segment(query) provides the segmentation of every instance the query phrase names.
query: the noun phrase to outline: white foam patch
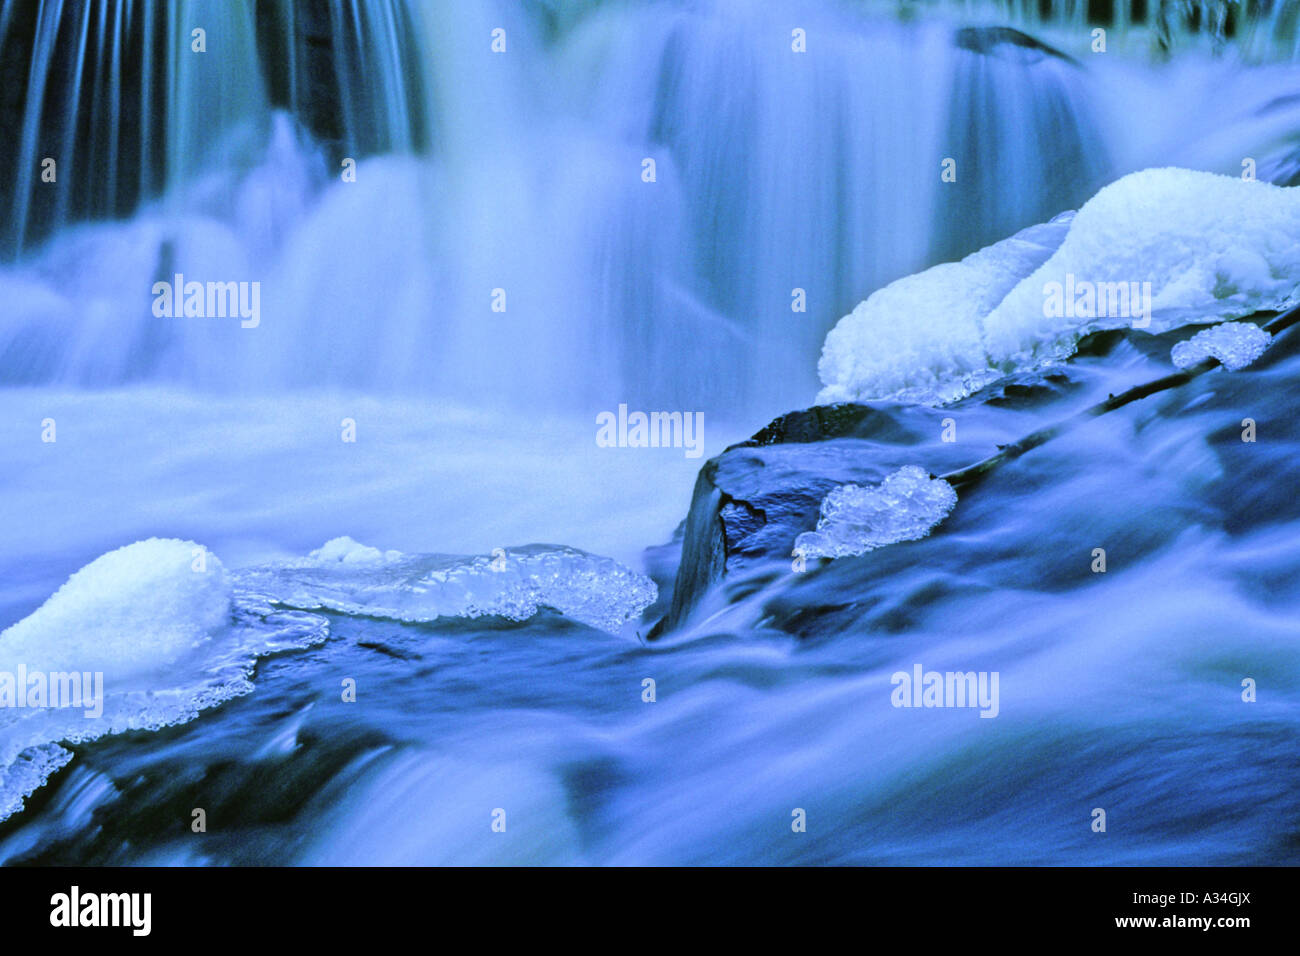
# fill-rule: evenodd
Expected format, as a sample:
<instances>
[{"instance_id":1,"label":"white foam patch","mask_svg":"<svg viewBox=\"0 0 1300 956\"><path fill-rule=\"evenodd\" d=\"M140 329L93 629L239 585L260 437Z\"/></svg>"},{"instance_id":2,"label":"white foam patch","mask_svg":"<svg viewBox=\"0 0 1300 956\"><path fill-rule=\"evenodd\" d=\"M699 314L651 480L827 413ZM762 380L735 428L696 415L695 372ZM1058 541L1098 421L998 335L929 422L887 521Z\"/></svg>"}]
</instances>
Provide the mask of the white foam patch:
<instances>
[{"instance_id":1,"label":"white foam patch","mask_svg":"<svg viewBox=\"0 0 1300 956\"><path fill-rule=\"evenodd\" d=\"M1216 359L1229 371L1238 371L1250 365L1261 356L1271 343L1272 335L1251 322L1229 322L1200 331L1189 340L1176 344L1171 351L1171 360L1177 368L1190 368L1210 358Z\"/></svg>"},{"instance_id":2,"label":"white foam patch","mask_svg":"<svg viewBox=\"0 0 1300 956\"><path fill-rule=\"evenodd\" d=\"M232 592L231 581L220 561L196 542L154 538L108 552L71 576L41 607L0 634L0 821L22 808L23 800L72 757L61 744L75 744L127 730L150 730L190 720L203 710L253 689L248 678L259 655L318 643L328 635L326 621L313 615L287 613Z\"/></svg>"},{"instance_id":3,"label":"white foam patch","mask_svg":"<svg viewBox=\"0 0 1300 956\"><path fill-rule=\"evenodd\" d=\"M1202 172L1169 168L1130 174L1103 189L1079 210L1064 235L1028 230L957 263L936 267L878 290L827 335L819 368L824 386L818 402L889 399L937 404L962 397L999 375L1068 358L1081 337L1095 330L1126 327L1149 318L1148 332L1156 333L1189 324L1217 322L1264 310L1285 310L1300 301L1300 190ZM1052 308L1051 288L1075 290L1066 309ZM1054 239L1060 248L1042 255Z\"/></svg>"},{"instance_id":4,"label":"white foam patch","mask_svg":"<svg viewBox=\"0 0 1300 956\"><path fill-rule=\"evenodd\" d=\"M816 530L798 535L794 545L794 553L805 557L830 558L853 556L893 543L923 538L952 511L957 502L957 493L945 480L930 477L925 470L917 466L905 466L887 477L880 485L862 487L851 484L839 486L827 494L822 503Z\"/></svg>"}]
</instances>

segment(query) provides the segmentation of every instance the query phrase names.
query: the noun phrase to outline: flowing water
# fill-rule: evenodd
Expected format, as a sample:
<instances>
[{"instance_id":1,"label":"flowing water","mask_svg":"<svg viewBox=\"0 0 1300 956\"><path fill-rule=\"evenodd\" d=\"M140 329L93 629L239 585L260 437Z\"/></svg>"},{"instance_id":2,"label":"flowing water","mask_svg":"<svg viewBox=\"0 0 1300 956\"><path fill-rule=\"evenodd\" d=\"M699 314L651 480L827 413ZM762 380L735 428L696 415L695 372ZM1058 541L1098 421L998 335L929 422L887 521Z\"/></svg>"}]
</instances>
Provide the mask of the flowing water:
<instances>
[{"instance_id":1,"label":"flowing water","mask_svg":"<svg viewBox=\"0 0 1300 956\"><path fill-rule=\"evenodd\" d=\"M26 805L0 824L0 862L571 863L1296 863L1298 852L1296 613L1294 344L1281 337L1264 358L1102 417L1007 468L958 505L935 533L801 575L763 563L715 588L688 627L648 643L623 579L576 548L638 568L686 515L699 465L779 414L814 402L820 345L835 321L881 285L1077 207L1109 180L1149 165L1176 165L1284 182L1300 174L1300 100L1292 4L1217 32L1201 19L1152 30L1145 3L1105 10L1109 50L1096 54L1085 4L912 4L849 2L548 2L43 0L0 8L0 149L17 175L0 182L1 626L31 615L76 569L127 543L156 536L200 541L230 571L235 611L211 658L140 670L105 736L41 727L49 746L4 780L3 797ZM1071 363L1070 386L1016 405L976 394L959 407L961 442L857 449L880 467L958 467L1108 394L1166 373L1180 335L1146 349L1126 339ZM924 667L1001 672L1001 714L890 707L891 673ZM595 415L619 408L705 412L702 451L598 447ZM292 570L315 548L342 536L418 558L400 588L362 562L323 602ZM156 316L154 283L186 280L260 283L260 318ZM495 588L494 549L510 564L540 541L554 586L540 598L434 603L440 616L409 611L433 587ZM132 592L126 612L105 595L96 625L151 629L150 596ZM1108 808L1110 833L1089 831L1092 808ZM1259 443L1240 442L1242 418L1261 421ZM1112 556L1106 575L1087 571L1096 546ZM1259 682L1258 704L1240 702L1241 678ZM1050 50L984 28L1024 29ZM808 833L790 832L794 807L807 810ZM208 833L190 832L193 809L206 810Z\"/></svg>"}]
</instances>

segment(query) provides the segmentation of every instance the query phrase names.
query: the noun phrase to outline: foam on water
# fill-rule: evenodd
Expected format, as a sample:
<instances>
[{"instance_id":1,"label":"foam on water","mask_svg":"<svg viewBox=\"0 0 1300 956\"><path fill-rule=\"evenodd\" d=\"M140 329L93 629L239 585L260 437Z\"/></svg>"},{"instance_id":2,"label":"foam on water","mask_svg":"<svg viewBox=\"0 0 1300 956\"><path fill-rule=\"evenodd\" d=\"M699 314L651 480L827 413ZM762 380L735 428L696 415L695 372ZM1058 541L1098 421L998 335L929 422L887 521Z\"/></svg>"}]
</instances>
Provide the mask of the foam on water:
<instances>
[{"instance_id":1,"label":"foam on water","mask_svg":"<svg viewBox=\"0 0 1300 956\"><path fill-rule=\"evenodd\" d=\"M236 576L240 583L283 605L303 609L319 609L412 622L426 622L449 616L475 618L492 614L518 621L528 619L546 605L579 622L614 633L653 602L658 591L652 581L612 560L563 546L533 545L495 551L492 555L464 556L383 552L345 537L331 540L304 559L250 569Z\"/></svg>"}]
</instances>

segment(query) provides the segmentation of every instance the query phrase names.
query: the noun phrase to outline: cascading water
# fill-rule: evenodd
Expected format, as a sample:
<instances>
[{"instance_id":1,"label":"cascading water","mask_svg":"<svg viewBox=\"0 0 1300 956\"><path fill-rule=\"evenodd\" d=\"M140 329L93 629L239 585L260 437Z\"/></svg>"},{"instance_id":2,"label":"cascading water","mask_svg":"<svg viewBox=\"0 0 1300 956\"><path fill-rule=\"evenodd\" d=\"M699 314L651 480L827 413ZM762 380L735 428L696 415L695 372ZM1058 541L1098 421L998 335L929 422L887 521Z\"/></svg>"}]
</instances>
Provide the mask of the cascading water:
<instances>
[{"instance_id":1,"label":"cascading water","mask_svg":"<svg viewBox=\"0 0 1300 956\"><path fill-rule=\"evenodd\" d=\"M6 73L6 119L22 118L6 159L16 171L4 231L5 251L18 253L72 221L128 215L141 200L192 182L220 145L241 141L256 149L264 137L268 108L254 44L252 4L190 0L169 4L151 0L106 4L60 0L43 0L34 4L10 3L0 14L0 57ZM190 55L192 44L200 44L187 25L201 23L222 41L214 56Z\"/></svg>"},{"instance_id":2,"label":"cascading water","mask_svg":"<svg viewBox=\"0 0 1300 956\"><path fill-rule=\"evenodd\" d=\"M259 3L97 5L45 0L26 21L5 13L6 70L16 71L25 37L36 40L25 82L8 247L26 254L3 278L16 306L0 347L0 374L9 382L171 381L220 390L318 385L466 397L478 402L597 410L624 401L675 408L702 405L759 416L799 404L816 384L811 371L822 338L833 321L885 281L957 256L1080 202L1126 167L1109 144L1149 139L1135 117L1117 137L1100 128L1106 77L1098 62L1058 53L1001 28L889 19L872 5L715 3L688 7L593 4L563 19L507 4L464 8L374 0L339 5ZM211 323L160 325L148 310L150 284L173 274L261 282L266 320L244 335ZM70 258L88 261L71 290L48 281ZM63 189L40 180L45 153L61 162ZM466 36L489 37L496 24L508 39L504 56ZM350 157L366 166L355 182L340 182L340 164ZM494 290L503 290L506 313L493 312ZM941 178L949 159L962 189ZM208 52L192 50L200 22ZM811 52L795 53L797 27ZM130 224L107 225L140 207ZM48 320L56 302L67 317Z\"/></svg>"}]
</instances>

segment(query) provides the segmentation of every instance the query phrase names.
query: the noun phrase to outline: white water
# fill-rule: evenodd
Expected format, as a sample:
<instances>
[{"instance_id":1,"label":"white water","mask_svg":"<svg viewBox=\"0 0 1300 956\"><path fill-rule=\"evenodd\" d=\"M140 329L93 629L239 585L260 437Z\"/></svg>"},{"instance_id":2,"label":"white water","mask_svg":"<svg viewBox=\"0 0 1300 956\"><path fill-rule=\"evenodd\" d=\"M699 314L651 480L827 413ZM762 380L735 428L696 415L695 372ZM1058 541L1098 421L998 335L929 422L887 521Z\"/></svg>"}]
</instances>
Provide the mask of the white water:
<instances>
[{"instance_id":1,"label":"white water","mask_svg":"<svg viewBox=\"0 0 1300 956\"><path fill-rule=\"evenodd\" d=\"M400 16L388 3L362 4L376 42L374 102L344 111L388 116L393 152L359 159L356 182L340 181L344 143L314 143L258 89L256 52L245 44L203 61L176 35L169 46L174 89L166 145L168 189L128 222L66 228L0 273L9 313L0 330L0 372L7 381L105 386L144 380L219 391L266 392L325 386L381 393L452 395L472 405L599 412L625 401L655 408L705 408L757 420L809 401L820 342L834 321L885 282L978 247L1083 201L1108 177L1158 162L1239 174L1244 142L1264 175L1288 154L1300 104L1264 108L1296 86L1289 70L1207 59L1195 50L1163 67L1126 53L1091 55L1074 34L1057 33L1081 65L1005 44L983 54L954 45L952 23L925 19L908 23L839 3L719 3L598 5L551 39L515 4L406 8L416 27L423 96L407 95L392 37ZM261 282L262 322L253 330L222 319L158 319L151 312L153 281L179 272L196 281ZM246 6L234 2L213 13L209 36L241 35ZM200 69L242 78L215 113L204 104L225 86L202 83ZM429 151L411 154L415 124L431 130ZM492 27L507 30L507 53L490 52ZM806 33L807 53L792 51L791 23ZM957 160L957 183L940 181L943 159ZM29 160L37 154L34 125L21 150ZM642 181L644 159L656 162L656 182ZM108 185L137 172L108 167ZM294 87L291 105L305 110L307 92ZM492 311L496 288L505 292L506 311ZM419 125L396 117L424 107ZM122 132L150 140L147 126ZM792 311L799 288L807 311ZM91 149L74 136L65 149ZM93 23L86 36L108 43Z\"/></svg>"}]
</instances>

